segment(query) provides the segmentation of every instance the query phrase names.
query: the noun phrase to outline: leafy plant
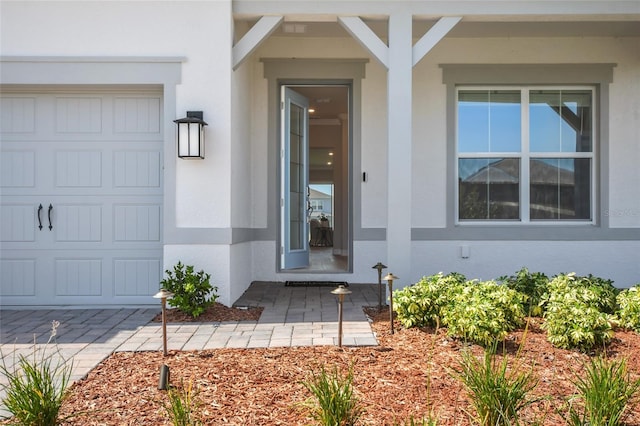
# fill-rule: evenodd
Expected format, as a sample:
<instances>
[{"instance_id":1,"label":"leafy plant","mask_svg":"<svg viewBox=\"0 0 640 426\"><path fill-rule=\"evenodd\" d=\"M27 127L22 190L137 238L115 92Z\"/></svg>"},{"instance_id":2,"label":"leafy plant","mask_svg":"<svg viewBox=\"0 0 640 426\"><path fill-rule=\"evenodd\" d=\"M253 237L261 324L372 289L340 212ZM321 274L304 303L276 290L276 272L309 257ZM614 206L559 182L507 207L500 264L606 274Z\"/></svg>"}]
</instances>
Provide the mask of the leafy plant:
<instances>
[{"instance_id":1,"label":"leafy plant","mask_svg":"<svg viewBox=\"0 0 640 426\"><path fill-rule=\"evenodd\" d=\"M640 333L640 284L620 292L617 297L617 302L619 306L618 316L620 325L622 327L634 330Z\"/></svg>"},{"instance_id":2,"label":"leafy plant","mask_svg":"<svg viewBox=\"0 0 640 426\"><path fill-rule=\"evenodd\" d=\"M463 383L470 396L477 415L476 419L481 426L503 426L520 424L519 419L519 413L522 409L536 401L528 397L530 392L537 386L537 381L533 376L532 370L525 372L520 372L516 369L508 371L507 357L503 356L501 361L497 361L496 349L498 345L494 345L490 348L485 350L483 360L479 360L469 351L464 351L462 355L461 368L456 375Z\"/></svg>"},{"instance_id":3,"label":"leafy plant","mask_svg":"<svg viewBox=\"0 0 640 426\"><path fill-rule=\"evenodd\" d=\"M523 308L533 316L541 316L543 312L541 303L544 295L547 291L547 287L549 280L545 274L540 272L530 272L526 267L522 267L515 275L509 276L503 276L497 279L510 288L519 292L525 295L525 304Z\"/></svg>"},{"instance_id":4,"label":"leafy plant","mask_svg":"<svg viewBox=\"0 0 640 426\"><path fill-rule=\"evenodd\" d=\"M315 403L311 402L307 404L312 410L312 417L324 426L354 426L364 411L360 403L353 393L353 371L351 367L346 376L342 378L336 366L331 372L327 372L323 365L318 372L312 372L311 377L302 383L312 394L315 399Z\"/></svg>"},{"instance_id":5,"label":"leafy plant","mask_svg":"<svg viewBox=\"0 0 640 426\"><path fill-rule=\"evenodd\" d=\"M169 401L169 405L165 405L165 409L171 421L174 426L197 426L202 425L202 422L195 417L194 412L197 409L198 405L196 398L197 392L191 380L186 388L181 381L181 388L170 388L167 393Z\"/></svg>"},{"instance_id":6,"label":"leafy plant","mask_svg":"<svg viewBox=\"0 0 640 426\"><path fill-rule=\"evenodd\" d=\"M215 293L219 289L211 285L210 280L210 274L205 273L203 270L195 273L192 265L185 266L179 261L174 267L173 271L166 270L167 277L161 281L161 287L173 293L172 298L168 299L168 304L190 315L195 318L204 313L206 309L214 303L219 296Z\"/></svg>"},{"instance_id":7,"label":"leafy plant","mask_svg":"<svg viewBox=\"0 0 640 426\"><path fill-rule=\"evenodd\" d=\"M575 285L586 289L593 294L593 298L591 299L594 303L594 306L598 308L601 312L609 314L614 314L617 309L616 297L621 291L613 286L613 281L611 280L597 277L590 274L585 277L576 277Z\"/></svg>"},{"instance_id":8,"label":"leafy plant","mask_svg":"<svg viewBox=\"0 0 640 426\"><path fill-rule=\"evenodd\" d=\"M38 349L34 341L33 357L19 355L12 368L8 368L4 362L0 367L0 372L7 378L7 383L1 383L0 385L5 394L3 403L9 413L13 415L20 425L31 426L53 426L59 424L58 416L62 404L66 396L74 361L66 361L56 346L54 351L47 353L47 349L55 339L59 322L53 320L50 337L46 345L42 348ZM55 363L54 358L58 359Z\"/></svg>"},{"instance_id":9,"label":"leafy plant","mask_svg":"<svg viewBox=\"0 0 640 426\"><path fill-rule=\"evenodd\" d=\"M586 367L586 377L577 376L574 383L579 391L579 398L583 400L584 406L582 415L572 406L570 407L568 423L573 426L615 426L620 424L625 410L629 402L640 387L640 379L633 381L627 369L626 360L615 361L599 356L592 359Z\"/></svg>"},{"instance_id":10,"label":"leafy plant","mask_svg":"<svg viewBox=\"0 0 640 426\"><path fill-rule=\"evenodd\" d=\"M524 298L523 294L491 281L480 282L474 281L468 281L454 295L449 295L450 301L442 310L443 324L448 327L448 334L489 347L495 343L503 340L509 332L524 324L525 315L522 307Z\"/></svg>"},{"instance_id":11,"label":"leafy plant","mask_svg":"<svg viewBox=\"0 0 640 426\"><path fill-rule=\"evenodd\" d=\"M613 334L609 320L609 315L603 311L608 311L611 305L615 305L615 295L612 303L610 299L613 292L599 281L577 277L572 273L557 275L549 284L549 291L544 300L546 311L544 315L545 321L541 327L547 331L547 338L555 346L566 349L575 348L585 351L589 350L596 346L605 345L611 338Z\"/></svg>"},{"instance_id":12,"label":"leafy plant","mask_svg":"<svg viewBox=\"0 0 640 426\"><path fill-rule=\"evenodd\" d=\"M445 275L439 273L428 277L424 277L419 281L413 285L394 291L393 295L394 301L394 309L400 322L406 327L438 326L441 322L441 313L442 307L451 301L451 295L464 283L466 279L463 275L456 273Z\"/></svg>"}]
</instances>

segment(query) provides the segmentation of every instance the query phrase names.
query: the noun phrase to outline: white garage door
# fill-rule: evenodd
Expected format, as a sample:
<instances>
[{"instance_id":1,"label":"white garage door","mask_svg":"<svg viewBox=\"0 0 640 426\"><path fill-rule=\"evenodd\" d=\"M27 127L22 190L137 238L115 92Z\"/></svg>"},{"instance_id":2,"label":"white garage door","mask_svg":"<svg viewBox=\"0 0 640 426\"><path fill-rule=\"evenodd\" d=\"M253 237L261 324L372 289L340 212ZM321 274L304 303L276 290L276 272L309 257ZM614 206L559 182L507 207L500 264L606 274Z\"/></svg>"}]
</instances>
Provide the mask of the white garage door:
<instances>
[{"instance_id":1,"label":"white garage door","mask_svg":"<svg viewBox=\"0 0 640 426\"><path fill-rule=\"evenodd\" d=\"M1 92L0 218L1 224L0 305L110 305L155 303L151 297L157 291L162 274L162 171L163 153L162 94L155 91L133 90L106 91L102 90L67 90Z\"/></svg>"}]
</instances>

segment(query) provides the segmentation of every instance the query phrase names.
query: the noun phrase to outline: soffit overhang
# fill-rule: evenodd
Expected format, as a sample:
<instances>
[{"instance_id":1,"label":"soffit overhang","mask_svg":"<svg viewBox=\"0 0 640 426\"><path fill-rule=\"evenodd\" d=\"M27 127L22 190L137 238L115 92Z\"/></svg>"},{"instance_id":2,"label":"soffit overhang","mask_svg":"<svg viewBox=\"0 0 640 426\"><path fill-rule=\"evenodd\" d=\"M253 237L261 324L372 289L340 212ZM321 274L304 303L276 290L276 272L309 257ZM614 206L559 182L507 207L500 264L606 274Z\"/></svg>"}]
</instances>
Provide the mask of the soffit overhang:
<instances>
[{"instance_id":1,"label":"soffit overhang","mask_svg":"<svg viewBox=\"0 0 640 426\"><path fill-rule=\"evenodd\" d=\"M420 38L443 16L462 16L462 20L446 37L640 37L640 1L547 0L529 1L525 0L493 1L478 0L466 1L395 0L391 1L373 0L366 1L330 0L234 0L232 5L235 22L251 27L261 16L284 16L284 22L273 35L289 37L349 37L338 21L338 17L355 16L361 18L383 41L388 37L387 22L389 15L400 12L412 14L414 38Z\"/></svg>"}]
</instances>

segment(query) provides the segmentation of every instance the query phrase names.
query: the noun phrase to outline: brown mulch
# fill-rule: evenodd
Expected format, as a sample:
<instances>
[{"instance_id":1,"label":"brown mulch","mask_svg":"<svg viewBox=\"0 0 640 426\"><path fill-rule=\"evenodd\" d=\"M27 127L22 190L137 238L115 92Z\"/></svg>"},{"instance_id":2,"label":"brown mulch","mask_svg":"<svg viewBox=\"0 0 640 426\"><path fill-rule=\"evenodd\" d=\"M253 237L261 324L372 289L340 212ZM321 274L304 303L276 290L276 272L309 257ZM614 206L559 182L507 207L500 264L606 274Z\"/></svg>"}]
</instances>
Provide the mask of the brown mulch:
<instances>
[{"instance_id":1,"label":"brown mulch","mask_svg":"<svg viewBox=\"0 0 640 426\"><path fill-rule=\"evenodd\" d=\"M228 307L217 302L215 302L212 306L206 309L204 313L195 318L188 314L176 309L167 309L166 314L167 322L211 322L234 321L257 321L264 309L263 307L248 307L244 308L232 307ZM162 317L160 312L153 318L152 322L160 322Z\"/></svg>"},{"instance_id":2,"label":"brown mulch","mask_svg":"<svg viewBox=\"0 0 640 426\"><path fill-rule=\"evenodd\" d=\"M67 425L170 425L163 406L167 400L166 391L157 390L161 364L170 366L171 382L174 386L192 384L198 389L199 413L205 425L303 425L314 424L304 403L311 396L301 382L309 377L310 372L323 364L330 369L337 365L341 372L353 367L356 394L366 411L359 425L402 425L412 416L419 418L431 411L438 417L438 425L470 425L469 416L474 413L469 400L459 381L451 375L459 365L463 344L446 336L445 330L421 329L403 329L397 322L395 335L389 334L388 311L374 316L373 326L378 336L380 346L355 348L330 346L320 347L253 349L229 349L188 352L171 351L166 359L160 352L117 353L107 359L91 372L87 378L73 385L70 395L63 408L63 414L89 412L71 419ZM523 369L532 368L538 384L533 395L541 399L524 410L523 424L532 424L537 418L545 425L564 425L568 398L576 392L572 380L583 373L583 365L590 355L551 347L539 327L539 319L532 319L529 330L512 333L506 341L506 350L511 360ZM607 354L615 358L625 358L634 378L640 377L640 334L618 330ZM625 426L640 426L640 400L628 408ZM481 355L481 348L469 345L474 354Z\"/></svg>"}]
</instances>

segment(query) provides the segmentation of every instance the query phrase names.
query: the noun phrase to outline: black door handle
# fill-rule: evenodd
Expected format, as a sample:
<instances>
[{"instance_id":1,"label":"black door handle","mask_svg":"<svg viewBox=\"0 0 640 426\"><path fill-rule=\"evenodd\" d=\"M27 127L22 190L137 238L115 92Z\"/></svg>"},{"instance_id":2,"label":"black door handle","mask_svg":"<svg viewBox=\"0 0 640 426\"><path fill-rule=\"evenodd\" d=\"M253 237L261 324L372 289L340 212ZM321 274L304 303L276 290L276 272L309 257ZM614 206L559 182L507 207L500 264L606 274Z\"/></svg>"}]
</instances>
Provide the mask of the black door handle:
<instances>
[{"instance_id":1,"label":"black door handle","mask_svg":"<svg viewBox=\"0 0 640 426\"><path fill-rule=\"evenodd\" d=\"M53 207L51 203L48 208L48 213L49 227L50 231L52 230L53 226L52 227L51 217L51 213L53 209Z\"/></svg>"},{"instance_id":2,"label":"black door handle","mask_svg":"<svg viewBox=\"0 0 640 426\"><path fill-rule=\"evenodd\" d=\"M43 226L42 227L41 216L41 212L43 208L42 204L40 204L37 211L37 215L39 224L39 229L42 230Z\"/></svg>"}]
</instances>

